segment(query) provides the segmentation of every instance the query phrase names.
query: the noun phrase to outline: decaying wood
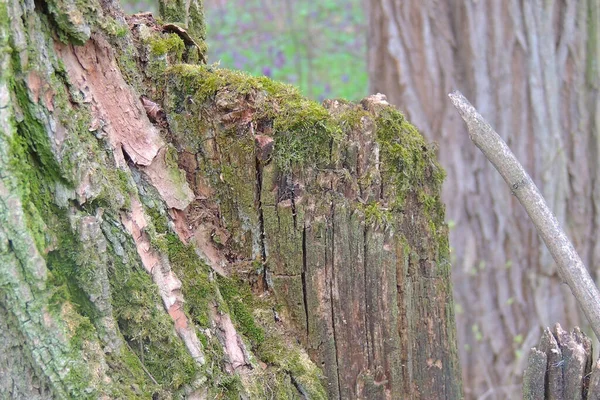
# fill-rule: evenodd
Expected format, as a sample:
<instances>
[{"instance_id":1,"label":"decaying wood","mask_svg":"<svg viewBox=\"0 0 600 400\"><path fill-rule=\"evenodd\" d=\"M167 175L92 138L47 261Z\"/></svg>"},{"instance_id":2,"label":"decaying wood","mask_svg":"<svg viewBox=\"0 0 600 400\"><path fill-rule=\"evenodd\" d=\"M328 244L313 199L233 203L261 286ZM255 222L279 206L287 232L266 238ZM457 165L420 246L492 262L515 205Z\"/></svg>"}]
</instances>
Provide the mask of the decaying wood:
<instances>
[{"instance_id":1,"label":"decaying wood","mask_svg":"<svg viewBox=\"0 0 600 400\"><path fill-rule=\"evenodd\" d=\"M598 387L599 362L592 369L592 355L591 340L576 327L571 333L564 331L560 324L556 324L552 332L548 327L544 330L538 348L532 348L528 360L528 365L524 374L523 391L523 399L528 400L586 400L597 399L599 395Z\"/></svg>"},{"instance_id":2,"label":"decaying wood","mask_svg":"<svg viewBox=\"0 0 600 400\"><path fill-rule=\"evenodd\" d=\"M116 2L33 2L0 0L0 299L0 398L155 398L410 399L461 398L462 392L456 342L447 227L439 194L444 176L432 148L412 125L379 94L356 104L339 100L319 104L302 97L295 88L271 80L202 64L204 25L201 1L162 0L162 20L184 28L198 46L189 46L180 30L164 29L150 15L123 17Z\"/></svg>"},{"instance_id":3,"label":"decaying wood","mask_svg":"<svg viewBox=\"0 0 600 400\"><path fill-rule=\"evenodd\" d=\"M548 206L534 183L507 145L502 139L460 92L456 91L448 95L467 125L471 139L474 143L486 156L502 176L513 193L526 210L557 264L560 275L567 284L573 293L598 338L600 338L600 293L584 264Z\"/></svg>"}]
</instances>

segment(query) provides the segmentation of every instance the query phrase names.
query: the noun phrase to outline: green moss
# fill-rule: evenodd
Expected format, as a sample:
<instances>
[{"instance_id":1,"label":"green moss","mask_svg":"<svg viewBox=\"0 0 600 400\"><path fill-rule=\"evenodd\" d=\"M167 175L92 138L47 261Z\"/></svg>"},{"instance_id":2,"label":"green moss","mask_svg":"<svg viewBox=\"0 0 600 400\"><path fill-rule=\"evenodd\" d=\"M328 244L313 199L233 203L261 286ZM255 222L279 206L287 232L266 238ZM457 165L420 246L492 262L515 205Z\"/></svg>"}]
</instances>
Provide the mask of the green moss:
<instances>
[{"instance_id":1,"label":"green moss","mask_svg":"<svg viewBox=\"0 0 600 400\"><path fill-rule=\"evenodd\" d=\"M326 110L316 102L299 101L291 98L289 102L284 103L283 112L274 119L273 127L275 132L276 144L273 158L281 170L291 170L293 166L316 165L322 165L328 161L330 143L339 138L341 133L338 126L333 121Z\"/></svg>"},{"instance_id":2,"label":"green moss","mask_svg":"<svg viewBox=\"0 0 600 400\"><path fill-rule=\"evenodd\" d=\"M145 207L146 214L150 217L152 223L157 234L162 234L167 233L168 229L168 221L167 216L160 212L159 207Z\"/></svg>"},{"instance_id":3,"label":"green moss","mask_svg":"<svg viewBox=\"0 0 600 400\"><path fill-rule=\"evenodd\" d=\"M317 103L303 98L296 89L288 85L276 82L264 77L256 78L242 72L209 67L185 65L177 65L167 69L167 84L171 89L172 98L167 102L171 109L202 107L209 106L218 92L222 92L223 99L233 102L246 96L254 97L260 93L267 94L267 98L253 105L256 109L253 120L271 126L275 143L273 158L279 168L283 171L288 171L293 168L311 165L326 165L329 160L329 149L332 142L341 140L341 128L329 114L327 110ZM173 113L175 120L174 129L181 131L193 132L205 124L198 120ZM197 115L202 113L196 112L191 115Z\"/></svg>"},{"instance_id":4,"label":"green moss","mask_svg":"<svg viewBox=\"0 0 600 400\"><path fill-rule=\"evenodd\" d=\"M121 40L120 46L117 47L119 54L116 60L122 75L127 84L128 84L135 88L138 93L144 93L145 91L141 84L140 73L140 67L138 64L138 57L137 50L127 41Z\"/></svg>"},{"instance_id":5,"label":"green moss","mask_svg":"<svg viewBox=\"0 0 600 400\"><path fill-rule=\"evenodd\" d=\"M371 114L366 110L356 107L351 107L346 111L341 114L338 118L341 127L345 130L360 128L362 124L363 118L372 118ZM343 104L352 104L342 99L338 99L337 101Z\"/></svg>"},{"instance_id":6,"label":"green moss","mask_svg":"<svg viewBox=\"0 0 600 400\"><path fill-rule=\"evenodd\" d=\"M116 354L110 353L106 355L107 364L113 372L110 377L113 379L112 386L108 391L107 395L112 398L128 399L151 398L153 394L160 390L160 386L155 385L149 378L144 370L141 362L137 355L131 350L129 346L125 346Z\"/></svg>"},{"instance_id":7,"label":"green moss","mask_svg":"<svg viewBox=\"0 0 600 400\"><path fill-rule=\"evenodd\" d=\"M239 375L236 374L232 375L224 375L216 385L216 390L219 394L219 398L235 400L242 398L241 394L243 391L243 386Z\"/></svg>"},{"instance_id":8,"label":"green moss","mask_svg":"<svg viewBox=\"0 0 600 400\"><path fill-rule=\"evenodd\" d=\"M177 390L187 383L191 382L198 372L198 367L175 332L173 323L162 307L162 302L156 286L147 272L122 262L119 257L115 257L115 268L111 271L109 276L111 287L114 316L117 321L121 332L133 351L152 376L166 390ZM148 383L149 378L145 377L144 382Z\"/></svg>"},{"instance_id":9,"label":"green moss","mask_svg":"<svg viewBox=\"0 0 600 400\"><path fill-rule=\"evenodd\" d=\"M57 309L61 307L65 301L73 303L77 312L93 321L97 319L98 313L94 305L90 300L86 288L86 282L92 278L92 271L77 264L76 255L85 251L75 239L71 232L70 227L65 224L61 224L64 230L56 250L49 252L46 258L47 266L50 272L51 272L49 282L53 287L53 293L50 304Z\"/></svg>"},{"instance_id":10,"label":"green moss","mask_svg":"<svg viewBox=\"0 0 600 400\"><path fill-rule=\"evenodd\" d=\"M61 172L61 169L53 154L45 127L34 115L34 110L32 110L26 87L13 81L10 88L16 96L16 101L22 112L22 119L17 126L19 134L32 157L35 157L37 166L42 174L49 179L53 181L64 179Z\"/></svg>"},{"instance_id":11,"label":"green moss","mask_svg":"<svg viewBox=\"0 0 600 400\"><path fill-rule=\"evenodd\" d=\"M129 32L129 27L125 24L120 22L109 16L105 16L107 17L101 19L98 24L103 30L107 34L112 37L118 38L122 38L126 36Z\"/></svg>"},{"instance_id":12,"label":"green moss","mask_svg":"<svg viewBox=\"0 0 600 400\"><path fill-rule=\"evenodd\" d=\"M365 219L368 223L382 225L382 224L386 225L392 221L394 217L392 213L387 209L384 208L379 204L375 202L371 202L365 205L359 205L359 208L361 208L365 215Z\"/></svg>"},{"instance_id":13,"label":"green moss","mask_svg":"<svg viewBox=\"0 0 600 400\"><path fill-rule=\"evenodd\" d=\"M41 254L45 254L52 243L57 242L68 252L73 249L74 241L65 211L54 203L54 193L56 182L68 187L72 185L64 178L62 170L55 158L50 146L48 137L44 126L34 116L24 87L13 82L12 88L17 95L17 104L21 107L23 119L17 126L17 133L12 139L9 152L10 156L9 167L18 179L20 183L19 192L25 211L25 215L29 230L33 233L36 245ZM51 259L48 267L52 268ZM70 267L65 266L65 270Z\"/></svg>"},{"instance_id":14,"label":"green moss","mask_svg":"<svg viewBox=\"0 0 600 400\"><path fill-rule=\"evenodd\" d=\"M252 294L247 283L235 279L220 277L219 275L218 280L219 290L229 310L239 332L251 341L252 346L255 348L263 343L265 339L265 334L263 329L257 325L250 310L254 302Z\"/></svg>"},{"instance_id":15,"label":"green moss","mask_svg":"<svg viewBox=\"0 0 600 400\"><path fill-rule=\"evenodd\" d=\"M381 147L382 158L386 167L385 173L396 189L396 205L400 207L403 205L407 192L411 190L422 190L431 180L426 178L426 171L442 171L435 163L435 159L429 155L429 151L425 140L411 124L407 122L401 113L389 106L381 109L376 119L377 129L377 139ZM432 190L439 189L443 176L443 171L441 178L434 177Z\"/></svg>"},{"instance_id":16,"label":"green moss","mask_svg":"<svg viewBox=\"0 0 600 400\"><path fill-rule=\"evenodd\" d=\"M50 0L46 2L49 11L59 29L57 31L59 38L65 42L71 41L76 44L83 45L90 37L93 24L102 10L96 0Z\"/></svg>"},{"instance_id":17,"label":"green moss","mask_svg":"<svg viewBox=\"0 0 600 400\"><path fill-rule=\"evenodd\" d=\"M185 9L185 3L181 0L159 0L159 12L162 19L167 22L178 22L182 23L186 21L187 17L187 13Z\"/></svg>"},{"instance_id":18,"label":"green moss","mask_svg":"<svg viewBox=\"0 0 600 400\"><path fill-rule=\"evenodd\" d=\"M162 94L165 86L164 77L165 70L170 65L178 64L183 62L184 55L187 54L187 49L182 39L176 33L159 33L143 25L139 29L139 38L145 48L141 52L147 55L147 61L140 65L137 64L138 51L134 51L132 55L126 55L126 58L131 58L131 61L125 62L127 68L127 63L132 64L133 74L139 74L139 67L143 68L147 82L151 87L152 97L158 99L163 98ZM146 87L141 89L142 93L148 91L148 84Z\"/></svg>"},{"instance_id":19,"label":"green moss","mask_svg":"<svg viewBox=\"0 0 600 400\"><path fill-rule=\"evenodd\" d=\"M127 210L131 209L131 195L135 193L135 184L132 183L132 179L130 174L125 171L121 169L114 169L114 174L111 174L115 181L114 183L119 190L117 191L122 195L124 195L124 202L121 206ZM115 202L112 206L114 207Z\"/></svg>"},{"instance_id":20,"label":"green moss","mask_svg":"<svg viewBox=\"0 0 600 400\"><path fill-rule=\"evenodd\" d=\"M215 284L209 280L209 268L197 255L193 245L184 245L175 234L167 234L165 237L169 259L173 269L182 282L182 290L186 300L185 305L186 313L191 316L195 323L201 327L205 328L209 326L209 317L208 313L210 301L217 299Z\"/></svg>"},{"instance_id":21,"label":"green moss","mask_svg":"<svg viewBox=\"0 0 600 400\"><path fill-rule=\"evenodd\" d=\"M438 241L437 250L439 256L438 265L448 274L446 265L449 254L447 238L447 228L444 222L445 209L440 196L445 173L436 161L435 152L432 146L428 145L414 126L407 122L401 113L390 107L385 107L380 110L376 119L377 129L377 140L381 147L381 156L385 169L381 174L387 186L392 186L394 199L392 209L402 209L409 193L414 193L423 210L429 230L434 240Z\"/></svg>"},{"instance_id":22,"label":"green moss","mask_svg":"<svg viewBox=\"0 0 600 400\"><path fill-rule=\"evenodd\" d=\"M151 54L156 56L160 56L170 54L174 54L176 58L180 60L182 56L185 49L185 45L182 39L178 35L174 33L164 34L160 37L154 36L150 38L149 43Z\"/></svg>"},{"instance_id":23,"label":"green moss","mask_svg":"<svg viewBox=\"0 0 600 400\"><path fill-rule=\"evenodd\" d=\"M309 359L307 355L303 353L295 346L285 342L282 337L272 333L259 347L256 352L260 359L274 368L274 374L269 383L276 386L276 391L281 394L279 398L290 398L290 396L297 396L297 390L293 385L290 378L293 376L297 383L301 384L305 391L309 394L311 399L327 399L326 391L322 383L324 380L322 373ZM258 391L260 394L260 387Z\"/></svg>"}]
</instances>

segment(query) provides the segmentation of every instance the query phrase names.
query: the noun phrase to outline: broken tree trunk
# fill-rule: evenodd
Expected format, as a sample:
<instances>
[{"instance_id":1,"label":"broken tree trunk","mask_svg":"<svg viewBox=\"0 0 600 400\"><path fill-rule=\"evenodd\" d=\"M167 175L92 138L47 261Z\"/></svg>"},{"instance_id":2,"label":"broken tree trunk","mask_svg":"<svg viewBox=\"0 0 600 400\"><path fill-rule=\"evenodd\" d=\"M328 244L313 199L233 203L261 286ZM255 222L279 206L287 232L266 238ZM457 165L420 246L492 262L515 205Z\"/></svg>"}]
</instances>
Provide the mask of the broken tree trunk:
<instances>
[{"instance_id":1,"label":"broken tree trunk","mask_svg":"<svg viewBox=\"0 0 600 400\"><path fill-rule=\"evenodd\" d=\"M201 2L163 1L161 23L148 14L125 17L112 1L0 1L0 397L25 398L357 398L461 398L461 388L455 336L447 230L439 194L444 175L429 144L382 96L371 96L359 104L330 100L321 105L303 98L291 86L206 65Z\"/></svg>"},{"instance_id":2,"label":"broken tree trunk","mask_svg":"<svg viewBox=\"0 0 600 400\"><path fill-rule=\"evenodd\" d=\"M523 396L524 400L585 400L600 399L600 361L592 367L592 344L590 339L576 327L571 333L563 330L560 324L556 324L553 331L546 327L543 333L538 348L532 348L528 358L528 366L524 373Z\"/></svg>"}]
</instances>

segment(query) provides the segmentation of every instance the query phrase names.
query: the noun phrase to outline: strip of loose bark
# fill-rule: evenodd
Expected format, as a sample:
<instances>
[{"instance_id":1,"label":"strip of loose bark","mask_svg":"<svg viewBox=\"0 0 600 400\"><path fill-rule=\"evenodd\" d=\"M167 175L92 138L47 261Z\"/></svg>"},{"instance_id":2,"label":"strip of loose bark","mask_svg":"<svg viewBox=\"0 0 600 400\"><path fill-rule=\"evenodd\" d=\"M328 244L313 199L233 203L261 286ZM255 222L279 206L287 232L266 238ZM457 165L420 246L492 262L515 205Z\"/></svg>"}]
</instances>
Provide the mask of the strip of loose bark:
<instances>
[{"instance_id":1,"label":"strip of loose bark","mask_svg":"<svg viewBox=\"0 0 600 400\"><path fill-rule=\"evenodd\" d=\"M570 288L587 318L596 335L600 340L600 293L579 256L546 203L543 197L532 180L504 141L458 90L448 95L467 125L471 140L484 154L499 172L529 215L557 264L560 275Z\"/></svg>"}]
</instances>

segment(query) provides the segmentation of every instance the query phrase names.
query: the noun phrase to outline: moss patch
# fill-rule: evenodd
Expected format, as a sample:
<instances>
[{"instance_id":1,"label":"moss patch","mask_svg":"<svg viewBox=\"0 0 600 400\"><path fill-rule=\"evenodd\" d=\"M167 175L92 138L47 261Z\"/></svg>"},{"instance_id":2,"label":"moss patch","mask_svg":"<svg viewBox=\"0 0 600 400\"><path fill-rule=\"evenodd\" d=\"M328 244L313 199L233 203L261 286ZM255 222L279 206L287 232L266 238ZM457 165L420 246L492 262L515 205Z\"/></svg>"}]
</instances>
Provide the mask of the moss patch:
<instances>
[{"instance_id":1,"label":"moss patch","mask_svg":"<svg viewBox=\"0 0 600 400\"><path fill-rule=\"evenodd\" d=\"M60 38L65 42L73 41L74 44L83 45L90 37L93 24L89 23L95 21L101 9L97 1L95 0L88 1L84 0L49 0L47 4L48 9L59 29L57 31Z\"/></svg>"},{"instance_id":2,"label":"moss patch","mask_svg":"<svg viewBox=\"0 0 600 400\"><path fill-rule=\"evenodd\" d=\"M219 290L229 310L239 332L251 341L253 348L261 345L265 339L265 334L263 329L256 324L253 316L251 310L255 302L249 286L247 283L237 279L226 278L218 276L218 280Z\"/></svg>"},{"instance_id":3,"label":"moss patch","mask_svg":"<svg viewBox=\"0 0 600 400\"><path fill-rule=\"evenodd\" d=\"M170 233L165 236L167 244L167 251L172 268L182 282L182 288L185 300L186 298L185 307L186 313L191 316L194 322L199 326L205 328L209 326L209 317L208 313L210 301L217 298L215 284L209 280L209 268L198 256L192 245L184 245L175 234Z\"/></svg>"},{"instance_id":4,"label":"moss patch","mask_svg":"<svg viewBox=\"0 0 600 400\"><path fill-rule=\"evenodd\" d=\"M218 92L221 96L217 107L227 108L229 104L233 108L246 106L251 110L252 118L256 125L272 131L275 142L273 158L279 168L284 171L307 165L325 165L329 160L329 150L331 143L341 139L341 128L322 106L301 96L296 88L264 77L254 77L242 72L201 66L177 65L166 70L169 96L165 106L176 112L169 115L174 119L176 131L196 132L199 127L207 126L208 121L204 120L202 109L213 105ZM185 110L189 112L182 115L178 112ZM181 138L184 145L188 139ZM198 116L193 119L185 115Z\"/></svg>"},{"instance_id":5,"label":"moss patch","mask_svg":"<svg viewBox=\"0 0 600 400\"><path fill-rule=\"evenodd\" d=\"M110 275L110 279L114 312L121 332L140 361L165 391L176 390L192 380L198 371L197 365L175 332L172 321L162 307L162 301L155 284L147 273L137 267L133 268L117 259L115 267ZM136 363L130 359L123 362ZM146 385L149 378L145 377Z\"/></svg>"},{"instance_id":6,"label":"moss patch","mask_svg":"<svg viewBox=\"0 0 600 400\"><path fill-rule=\"evenodd\" d=\"M385 171L390 182L396 189L396 206L401 207L409 190L418 191L427 190L429 194L438 194L446 174L436 161L434 152L414 126L408 122L400 112L390 107L385 107L380 110L376 119L377 131L377 139L381 147L382 157L387 170Z\"/></svg>"},{"instance_id":7,"label":"moss patch","mask_svg":"<svg viewBox=\"0 0 600 400\"><path fill-rule=\"evenodd\" d=\"M150 38L149 43L151 54L157 56L163 56L169 54L173 54L177 59L181 60L181 58L185 49L185 45L182 39L176 34L172 33L173 34L166 34L161 37L154 36Z\"/></svg>"}]
</instances>

